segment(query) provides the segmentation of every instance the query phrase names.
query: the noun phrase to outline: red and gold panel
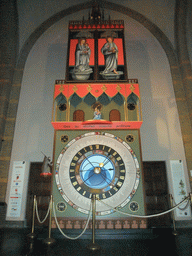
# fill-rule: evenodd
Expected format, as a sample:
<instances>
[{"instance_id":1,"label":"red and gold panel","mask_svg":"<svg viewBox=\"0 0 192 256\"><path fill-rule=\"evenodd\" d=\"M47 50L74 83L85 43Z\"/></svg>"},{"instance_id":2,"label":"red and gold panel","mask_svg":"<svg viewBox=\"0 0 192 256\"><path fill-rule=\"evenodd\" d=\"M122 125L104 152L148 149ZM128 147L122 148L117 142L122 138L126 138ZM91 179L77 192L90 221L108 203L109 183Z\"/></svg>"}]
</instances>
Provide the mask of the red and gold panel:
<instances>
[{"instance_id":1,"label":"red and gold panel","mask_svg":"<svg viewBox=\"0 0 192 256\"><path fill-rule=\"evenodd\" d=\"M124 97L128 97L132 92L138 96L140 99L139 84L119 84L121 83L115 84L105 84L101 83L99 84L72 84L58 85L60 84L55 85L55 87L54 98L55 98L61 93L67 98L68 98L74 93L76 93L79 97L83 98L84 97L89 93L91 93L94 97L98 97L104 92L110 97L114 97L118 92L122 94Z\"/></svg>"}]
</instances>

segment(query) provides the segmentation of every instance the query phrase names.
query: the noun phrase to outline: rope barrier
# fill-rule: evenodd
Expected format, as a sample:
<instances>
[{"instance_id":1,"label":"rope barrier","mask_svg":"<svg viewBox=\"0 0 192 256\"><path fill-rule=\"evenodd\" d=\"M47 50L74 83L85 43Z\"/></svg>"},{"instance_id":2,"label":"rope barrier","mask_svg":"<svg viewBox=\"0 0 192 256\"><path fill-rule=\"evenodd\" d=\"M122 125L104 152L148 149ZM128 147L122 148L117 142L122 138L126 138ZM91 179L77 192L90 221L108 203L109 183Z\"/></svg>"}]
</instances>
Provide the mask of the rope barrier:
<instances>
[{"instance_id":1,"label":"rope barrier","mask_svg":"<svg viewBox=\"0 0 192 256\"><path fill-rule=\"evenodd\" d=\"M39 215L37 201L35 198L35 205L36 215L38 220L40 224L43 224L46 220L49 214L51 205L51 201L50 199L48 210L44 219L41 221Z\"/></svg>"},{"instance_id":2,"label":"rope barrier","mask_svg":"<svg viewBox=\"0 0 192 256\"><path fill-rule=\"evenodd\" d=\"M85 232L87 228L91 217L92 209L92 203L90 203L90 208L86 224L83 230L78 236L74 237L70 237L64 233L60 227L60 226L57 219L54 201L50 200L48 210L44 219L41 221L39 216L38 207L36 196L34 198L34 206L36 213L37 218L40 224L44 223L48 216L50 212L51 207L53 207L53 213L57 227L63 236L68 239L75 240L81 237ZM181 202L175 205L175 206L168 210L163 212L151 215L137 215L131 214L124 212L121 211L116 208L111 207L111 206L97 198L98 201L114 210L114 211L127 216L137 218L149 218L161 216L173 211L177 208L181 210L185 210L189 203L192 198L191 194L189 194L189 196L184 198ZM182 208L178 207L186 201L187 200L188 200L186 206ZM175 199L174 202L175 204Z\"/></svg>"},{"instance_id":3,"label":"rope barrier","mask_svg":"<svg viewBox=\"0 0 192 256\"><path fill-rule=\"evenodd\" d=\"M144 218L149 218L156 217L167 214L168 213L176 209L177 208L188 199L189 201L189 196L185 198L179 203L172 208L164 212L156 214L150 215L136 215L123 212L118 210L119 209L114 208L100 200L100 199L97 198L98 201L109 207L115 211L122 214L123 215L130 216L128 217Z\"/></svg>"},{"instance_id":4,"label":"rope barrier","mask_svg":"<svg viewBox=\"0 0 192 256\"><path fill-rule=\"evenodd\" d=\"M182 208L178 207L179 210L183 211L188 207L190 200L188 200L187 204ZM176 205L176 203L173 197L172 198L172 199L175 205Z\"/></svg>"},{"instance_id":5,"label":"rope barrier","mask_svg":"<svg viewBox=\"0 0 192 256\"><path fill-rule=\"evenodd\" d=\"M53 212L55 220L57 227L61 233L64 237L71 240L75 240L81 237L85 232L87 228L91 217L92 209L92 204L90 204L90 208L88 218L85 226L82 232L76 237L70 237L65 234L60 227L58 222L57 219L55 209L55 205L53 200Z\"/></svg>"}]
</instances>

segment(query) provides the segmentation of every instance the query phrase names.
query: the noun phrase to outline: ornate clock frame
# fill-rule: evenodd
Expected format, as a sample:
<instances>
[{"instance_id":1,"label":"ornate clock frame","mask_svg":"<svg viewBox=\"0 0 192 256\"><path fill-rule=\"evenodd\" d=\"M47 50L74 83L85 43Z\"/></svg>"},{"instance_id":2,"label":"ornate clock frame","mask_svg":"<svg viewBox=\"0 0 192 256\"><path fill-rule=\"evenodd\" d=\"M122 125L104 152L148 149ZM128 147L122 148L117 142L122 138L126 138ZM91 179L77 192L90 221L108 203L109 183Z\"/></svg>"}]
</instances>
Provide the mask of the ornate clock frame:
<instances>
[{"instance_id":1,"label":"ornate clock frame","mask_svg":"<svg viewBox=\"0 0 192 256\"><path fill-rule=\"evenodd\" d=\"M96 229L116 229L147 228L146 220L134 218L134 214L145 215L145 205L143 193L143 182L142 161L140 139L140 128L142 124L142 119L138 79L127 79L127 72L124 39L124 21L106 20L98 16L97 18L79 21L69 21L68 51L65 80L56 80L55 85L52 124L55 130L54 145L54 174L52 184L52 193L56 208L56 213L61 227L68 229L80 229L84 227L90 207L92 193L96 194L96 198L107 203L103 205L100 201L96 201ZM114 42L118 45L119 51L118 69L121 75L119 77L113 76L105 80L101 75L101 70L105 67L101 54L101 48L105 40L104 36L111 34L115 35ZM82 35L86 36L91 50L90 64L92 71L87 79L83 80L71 75L75 66L75 57L74 50L80 36L84 38ZM93 120L93 111L90 107L96 102L101 102L103 119L99 120ZM115 211L114 208L133 214L133 217L126 217ZM112 118L110 114L113 109L120 114ZM82 117L77 118L75 113L82 113ZM53 217L52 227L57 227Z\"/></svg>"}]
</instances>

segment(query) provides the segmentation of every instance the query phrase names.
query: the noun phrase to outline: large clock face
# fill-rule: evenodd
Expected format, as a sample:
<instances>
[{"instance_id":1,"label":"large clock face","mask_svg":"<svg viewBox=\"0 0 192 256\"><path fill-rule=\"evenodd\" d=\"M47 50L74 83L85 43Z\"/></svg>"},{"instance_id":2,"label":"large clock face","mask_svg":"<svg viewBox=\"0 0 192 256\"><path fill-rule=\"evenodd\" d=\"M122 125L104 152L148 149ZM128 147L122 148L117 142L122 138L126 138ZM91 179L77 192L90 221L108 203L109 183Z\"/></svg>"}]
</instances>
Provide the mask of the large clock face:
<instances>
[{"instance_id":1,"label":"large clock face","mask_svg":"<svg viewBox=\"0 0 192 256\"><path fill-rule=\"evenodd\" d=\"M102 204L100 201L96 200L96 211L97 215L103 215L112 213L114 207L124 207L131 199L135 193L139 183L140 172L138 160L129 145L124 141L118 137L109 133L91 132L80 136L72 140L61 152L57 160L56 167L56 180L57 186L61 194L67 203L77 210L87 214L90 208L91 200L93 194L96 194L96 198L104 201L107 205Z\"/></svg>"}]
</instances>

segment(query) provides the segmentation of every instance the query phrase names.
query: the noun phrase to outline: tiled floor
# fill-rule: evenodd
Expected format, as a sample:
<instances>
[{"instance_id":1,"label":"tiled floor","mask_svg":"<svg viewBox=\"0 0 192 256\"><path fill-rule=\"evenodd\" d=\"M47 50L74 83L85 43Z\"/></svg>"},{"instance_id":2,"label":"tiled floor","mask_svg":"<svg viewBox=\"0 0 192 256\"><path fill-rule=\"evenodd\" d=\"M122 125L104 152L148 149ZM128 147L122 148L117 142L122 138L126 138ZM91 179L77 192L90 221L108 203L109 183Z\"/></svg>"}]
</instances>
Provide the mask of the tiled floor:
<instances>
[{"instance_id":1,"label":"tiled floor","mask_svg":"<svg viewBox=\"0 0 192 256\"><path fill-rule=\"evenodd\" d=\"M47 236L47 230L38 230L36 239L30 240L27 235L31 232L27 229L23 228L2 228L0 231L0 256L37 255L45 256L46 255L79 256L96 255L100 256L107 255L105 256L113 255L117 256L122 255L124 256L129 255L140 256L150 255L148 256L157 255L164 255L162 256L170 255L174 256L178 255L187 256L192 256L192 234L191 229L181 229L177 230L181 233L177 236L172 235L172 229L157 229L142 231L138 234L132 233L125 238L117 236L116 239L108 239L104 235L103 238L96 239L96 243L102 248L97 251L91 251L86 247L91 244L91 233L90 235L90 239L86 239L70 240L64 238L56 232L52 232L52 237L55 238L55 243L49 246L44 243L44 240Z\"/></svg>"}]
</instances>

